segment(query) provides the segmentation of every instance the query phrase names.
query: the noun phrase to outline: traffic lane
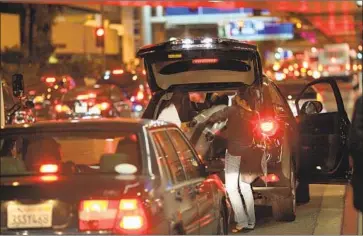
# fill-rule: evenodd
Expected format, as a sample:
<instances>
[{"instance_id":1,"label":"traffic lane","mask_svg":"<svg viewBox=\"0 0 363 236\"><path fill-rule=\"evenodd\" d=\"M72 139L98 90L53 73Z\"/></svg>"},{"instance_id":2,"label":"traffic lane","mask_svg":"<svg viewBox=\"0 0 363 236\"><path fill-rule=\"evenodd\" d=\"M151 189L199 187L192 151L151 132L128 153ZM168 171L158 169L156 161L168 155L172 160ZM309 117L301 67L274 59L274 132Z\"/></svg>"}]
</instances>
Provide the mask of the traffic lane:
<instances>
[{"instance_id":1,"label":"traffic lane","mask_svg":"<svg viewBox=\"0 0 363 236\"><path fill-rule=\"evenodd\" d=\"M297 207L297 216L295 222L276 222L272 217L271 207L256 207L256 225L255 230L245 233L240 233L240 234L263 235L310 235L314 234L327 235L340 235L341 233L345 201L345 193L346 185L310 185L310 191L311 199L309 203Z\"/></svg>"}]
</instances>

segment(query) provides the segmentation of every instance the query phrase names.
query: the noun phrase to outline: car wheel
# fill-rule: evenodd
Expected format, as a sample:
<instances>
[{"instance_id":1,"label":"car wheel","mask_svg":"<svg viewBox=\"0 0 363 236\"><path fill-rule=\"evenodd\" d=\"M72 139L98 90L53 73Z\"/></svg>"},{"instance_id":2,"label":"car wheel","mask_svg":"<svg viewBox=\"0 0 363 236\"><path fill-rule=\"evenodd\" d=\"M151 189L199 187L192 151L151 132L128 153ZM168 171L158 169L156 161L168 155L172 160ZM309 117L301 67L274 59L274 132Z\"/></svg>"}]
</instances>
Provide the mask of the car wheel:
<instances>
[{"instance_id":1,"label":"car wheel","mask_svg":"<svg viewBox=\"0 0 363 236\"><path fill-rule=\"evenodd\" d=\"M294 167L295 166L291 165L291 169L290 184L291 193L289 197L283 199L279 199L275 201L272 202L272 208L273 216L276 221L285 221L290 222L295 220L296 218L296 180Z\"/></svg>"},{"instance_id":2,"label":"car wheel","mask_svg":"<svg viewBox=\"0 0 363 236\"><path fill-rule=\"evenodd\" d=\"M224 205L225 204L221 204L220 214L219 215L217 231L217 235L228 235L228 231L227 218L226 209Z\"/></svg>"}]
</instances>

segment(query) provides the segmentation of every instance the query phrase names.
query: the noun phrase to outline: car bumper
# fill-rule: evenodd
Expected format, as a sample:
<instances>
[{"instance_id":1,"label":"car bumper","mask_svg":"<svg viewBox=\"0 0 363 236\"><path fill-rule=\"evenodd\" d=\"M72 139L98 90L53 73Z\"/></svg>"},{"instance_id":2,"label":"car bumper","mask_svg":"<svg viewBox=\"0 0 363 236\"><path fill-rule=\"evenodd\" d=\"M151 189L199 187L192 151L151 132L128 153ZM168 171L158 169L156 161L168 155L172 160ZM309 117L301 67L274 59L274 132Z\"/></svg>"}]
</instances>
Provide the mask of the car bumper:
<instances>
[{"instance_id":1,"label":"car bumper","mask_svg":"<svg viewBox=\"0 0 363 236\"><path fill-rule=\"evenodd\" d=\"M65 230L50 230L46 229L48 230L1 230L1 235L48 235L110 235L113 233L109 231L99 231L85 232L81 232L76 229L72 230L73 229Z\"/></svg>"}]
</instances>

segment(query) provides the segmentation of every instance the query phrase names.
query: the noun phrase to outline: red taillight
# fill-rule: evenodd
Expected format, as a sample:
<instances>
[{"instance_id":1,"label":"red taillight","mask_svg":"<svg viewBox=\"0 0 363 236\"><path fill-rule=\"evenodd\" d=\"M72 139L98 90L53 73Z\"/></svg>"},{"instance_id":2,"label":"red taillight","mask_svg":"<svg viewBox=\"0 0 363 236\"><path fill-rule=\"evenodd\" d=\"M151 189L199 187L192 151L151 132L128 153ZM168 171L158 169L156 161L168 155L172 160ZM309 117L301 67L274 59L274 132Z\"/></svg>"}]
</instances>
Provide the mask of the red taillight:
<instances>
[{"instance_id":1,"label":"red taillight","mask_svg":"<svg viewBox=\"0 0 363 236\"><path fill-rule=\"evenodd\" d=\"M278 124L273 120L265 120L260 122L259 127L262 135L272 136L276 134L278 128Z\"/></svg>"},{"instance_id":2,"label":"red taillight","mask_svg":"<svg viewBox=\"0 0 363 236\"><path fill-rule=\"evenodd\" d=\"M209 58L211 59L195 59L191 62L194 64L213 64L218 62L218 59L214 58Z\"/></svg>"},{"instance_id":3,"label":"red taillight","mask_svg":"<svg viewBox=\"0 0 363 236\"><path fill-rule=\"evenodd\" d=\"M100 104L100 109L102 110L106 110L110 108L110 104L106 102L104 102Z\"/></svg>"},{"instance_id":4,"label":"red taillight","mask_svg":"<svg viewBox=\"0 0 363 236\"><path fill-rule=\"evenodd\" d=\"M41 174L42 173L46 174L49 173L54 173L58 172L59 168L58 165L54 164L43 164L45 165L41 165L39 170Z\"/></svg>"},{"instance_id":5,"label":"red taillight","mask_svg":"<svg viewBox=\"0 0 363 236\"><path fill-rule=\"evenodd\" d=\"M140 90L137 94L136 98L138 99L136 100L140 100L144 99L144 93L141 91Z\"/></svg>"},{"instance_id":6,"label":"red taillight","mask_svg":"<svg viewBox=\"0 0 363 236\"><path fill-rule=\"evenodd\" d=\"M62 112L62 106L63 105L59 104L58 105L57 104L55 108L57 112Z\"/></svg>"},{"instance_id":7,"label":"red taillight","mask_svg":"<svg viewBox=\"0 0 363 236\"><path fill-rule=\"evenodd\" d=\"M55 107L56 112L60 113L65 112L71 111L70 110L70 109L67 105L57 104Z\"/></svg>"},{"instance_id":8,"label":"red taillight","mask_svg":"<svg viewBox=\"0 0 363 236\"><path fill-rule=\"evenodd\" d=\"M79 227L81 231L111 230L115 233L120 234L140 234L146 230L147 222L145 213L140 201L137 199L123 199L121 200L85 200L81 202L79 216Z\"/></svg>"},{"instance_id":9,"label":"red taillight","mask_svg":"<svg viewBox=\"0 0 363 236\"><path fill-rule=\"evenodd\" d=\"M46 175L44 176L40 176L40 180L44 182L51 182L56 181L58 180L58 176L56 175Z\"/></svg>"},{"instance_id":10,"label":"red taillight","mask_svg":"<svg viewBox=\"0 0 363 236\"><path fill-rule=\"evenodd\" d=\"M47 77L46 79L45 77L45 82L48 83L55 83L56 82L56 78L54 77Z\"/></svg>"},{"instance_id":11,"label":"red taillight","mask_svg":"<svg viewBox=\"0 0 363 236\"><path fill-rule=\"evenodd\" d=\"M118 70L114 70L113 69L112 74L116 75L119 75L124 73L124 70L120 69L116 69Z\"/></svg>"},{"instance_id":12,"label":"red taillight","mask_svg":"<svg viewBox=\"0 0 363 236\"><path fill-rule=\"evenodd\" d=\"M279 177L277 175L273 174L269 174L266 176L262 176L261 178L264 182L268 183L268 182L272 183L270 182L277 182L279 181Z\"/></svg>"}]
</instances>

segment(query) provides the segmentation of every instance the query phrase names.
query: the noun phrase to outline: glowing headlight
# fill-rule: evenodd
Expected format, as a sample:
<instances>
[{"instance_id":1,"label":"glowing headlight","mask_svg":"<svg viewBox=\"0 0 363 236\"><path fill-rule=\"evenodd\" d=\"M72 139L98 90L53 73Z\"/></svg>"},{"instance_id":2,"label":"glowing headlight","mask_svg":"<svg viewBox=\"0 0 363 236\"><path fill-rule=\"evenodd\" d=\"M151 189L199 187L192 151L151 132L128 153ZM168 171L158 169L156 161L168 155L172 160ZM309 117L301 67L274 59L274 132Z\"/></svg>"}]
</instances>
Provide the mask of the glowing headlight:
<instances>
[{"instance_id":1,"label":"glowing headlight","mask_svg":"<svg viewBox=\"0 0 363 236\"><path fill-rule=\"evenodd\" d=\"M211 44L213 42L212 38L206 38L202 40L202 43L207 44Z\"/></svg>"},{"instance_id":2,"label":"glowing headlight","mask_svg":"<svg viewBox=\"0 0 363 236\"><path fill-rule=\"evenodd\" d=\"M193 40L189 39L184 39L183 38L182 43L188 45L193 44Z\"/></svg>"}]
</instances>

